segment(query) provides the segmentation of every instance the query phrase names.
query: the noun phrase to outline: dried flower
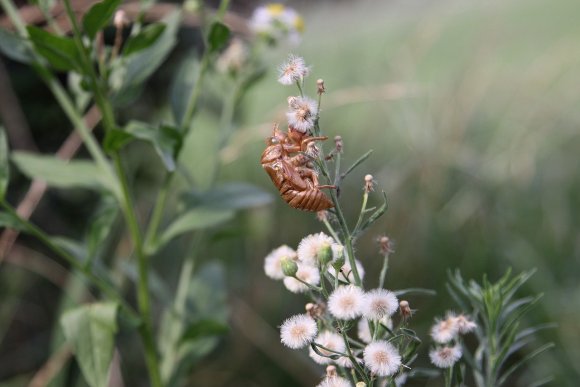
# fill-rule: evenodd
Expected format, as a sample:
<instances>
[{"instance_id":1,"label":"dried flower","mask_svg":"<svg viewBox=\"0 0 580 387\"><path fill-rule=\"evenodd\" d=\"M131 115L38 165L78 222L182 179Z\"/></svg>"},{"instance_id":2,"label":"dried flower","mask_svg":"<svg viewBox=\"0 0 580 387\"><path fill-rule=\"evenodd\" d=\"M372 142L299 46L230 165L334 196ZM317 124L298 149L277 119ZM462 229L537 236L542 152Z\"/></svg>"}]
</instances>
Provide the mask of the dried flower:
<instances>
[{"instance_id":1,"label":"dried flower","mask_svg":"<svg viewBox=\"0 0 580 387\"><path fill-rule=\"evenodd\" d=\"M281 65L279 69L279 73L278 82L284 85L291 85L297 82L302 82L305 77L310 73L310 69L305 63L304 59L301 57L290 55L288 59L285 63Z\"/></svg>"},{"instance_id":2,"label":"dried flower","mask_svg":"<svg viewBox=\"0 0 580 387\"><path fill-rule=\"evenodd\" d=\"M332 351L344 353L345 351L345 345L342 337L336 333L329 331L323 331L314 339L314 343L318 344ZM321 364L327 364L333 361L330 357L324 357L329 356L337 355L336 353L326 350L320 347L316 347L318 351L325 356L322 356L316 353L311 347L309 351L309 355L316 363Z\"/></svg>"},{"instance_id":3,"label":"dried flower","mask_svg":"<svg viewBox=\"0 0 580 387\"><path fill-rule=\"evenodd\" d=\"M307 97L288 97L289 110L286 114L289 126L300 132L304 133L313 128L318 111L318 106L315 101Z\"/></svg>"},{"instance_id":4,"label":"dried flower","mask_svg":"<svg viewBox=\"0 0 580 387\"><path fill-rule=\"evenodd\" d=\"M429 355L432 363L436 366L440 368L448 368L454 365L462 356L462 351L460 345L455 345L451 347L446 346L434 349L430 351Z\"/></svg>"},{"instance_id":5,"label":"dried flower","mask_svg":"<svg viewBox=\"0 0 580 387\"><path fill-rule=\"evenodd\" d=\"M399 305L396 295L390 291L383 289L375 289L365 294L365 305L363 315L370 320L379 320L386 316L391 316L397 309Z\"/></svg>"},{"instance_id":6,"label":"dried flower","mask_svg":"<svg viewBox=\"0 0 580 387\"><path fill-rule=\"evenodd\" d=\"M387 341L376 341L366 346L363 353L365 364L365 366L378 376L389 376L395 374L401 365L401 357L395 347Z\"/></svg>"},{"instance_id":7,"label":"dried flower","mask_svg":"<svg viewBox=\"0 0 580 387\"><path fill-rule=\"evenodd\" d=\"M405 300L401 300L399 304L399 307L400 313L403 319L406 320L412 316L413 312L413 311L410 307L409 303Z\"/></svg>"},{"instance_id":8,"label":"dried flower","mask_svg":"<svg viewBox=\"0 0 580 387\"><path fill-rule=\"evenodd\" d=\"M282 270L281 264L282 258L287 257L292 258L296 257L296 252L292 249L286 245L282 245L269 253L266 257L264 263L264 270L267 276L273 279L283 279L285 276Z\"/></svg>"},{"instance_id":9,"label":"dried flower","mask_svg":"<svg viewBox=\"0 0 580 387\"><path fill-rule=\"evenodd\" d=\"M331 293L328 300L328 308L330 313L336 318L344 320L351 320L361 315L364 305L364 293L361 288L353 285L346 286L340 286Z\"/></svg>"},{"instance_id":10,"label":"dried flower","mask_svg":"<svg viewBox=\"0 0 580 387\"><path fill-rule=\"evenodd\" d=\"M461 313L460 315L456 316L455 324L456 323L457 324L458 332L461 334L465 334L473 331L477 328L477 324Z\"/></svg>"},{"instance_id":11,"label":"dried flower","mask_svg":"<svg viewBox=\"0 0 580 387\"><path fill-rule=\"evenodd\" d=\"M375 183L372 175L368 174L366 174L364 180L365 180L364 189L365 193L367 193L367 194L374 190L374 187Z\"/></svg>"},{"instance_id":12,"label":"dried flower","mask_svg":"<svg viewBox=\"0 0 580 387\"><path fill-rule=\"evenodd\" d=\"M297 278L309 284L315 286L319 284L320 280L320 274L318 269L310 265L298 264L298 269L295 276L296 278L292 277L285 277L283 281L286 288L290 291L294 293L302 293L308 291L309 287L305 284L301 282L296 279Z\"/></svg>"},{"instance_id":13,"label":"dried flower","mask_svg":"<svg viewBox=\"0 0 580 387\"><path fill-rule=\"evenodd\" d=\"M341 136L338 135L334 137L335 147L336 152L338 153L342 153L343 147L343 141Z\"/></svg>"},{"instance_id":14,"label":"dried flower","mask_svg":"<svg viewBox=\"0 0 580 387\"><path fill-rule=\"evenodd\" d=\"M317 326L315 320L306 314L299 314L291 317L284 321L281 327L281 342L289 348L296 349L304 347L310 343L317 334Z\"/></svg>"},{"instance_id":15,"label":"dried flower","mask_svg":"<svg viewBox=\"0 0 580 387\"><path fill-rule=\"evenodd\" d=\"M380 250L380 254L384 256L387 256L393 253L394 253L394 241L390 238L385 235L377 238L377 242L379 245Z\"/></svg>"},{"instance_id":16,"label":"dried flower","mask_svg":"<svg viewBox=\"0 0 580 387\"><path fill-rule=\"evenodd\" d=\"M325 90L324 80L322 79L318 79L317 82L317 93L320 95L324 93L325 93L326 89Z\"/></svg>"}]
</instances>

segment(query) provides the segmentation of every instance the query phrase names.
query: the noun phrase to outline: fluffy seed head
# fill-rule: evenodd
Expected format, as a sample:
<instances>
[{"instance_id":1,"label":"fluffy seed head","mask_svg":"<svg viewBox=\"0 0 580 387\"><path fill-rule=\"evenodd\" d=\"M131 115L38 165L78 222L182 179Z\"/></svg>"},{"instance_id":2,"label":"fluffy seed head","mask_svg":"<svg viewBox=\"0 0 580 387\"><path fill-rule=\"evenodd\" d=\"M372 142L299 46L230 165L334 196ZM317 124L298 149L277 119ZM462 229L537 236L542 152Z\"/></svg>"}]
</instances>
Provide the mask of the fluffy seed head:
<instances>
[{"instance_id":1,"label":"fluffy seed head","mask_svg":"<svg viewBox=\"0 0 580 387\"><path fill-rule=\"evenodd\" d=\"M285 276L282 270L281 262L284 257L292 258L296 258L296 252L292 249L286 245L282 245L271 252L266 256L264 264L264 270L267 276L273 279L283 279Z\"/></svg>"},{"instance_id":2,"label":"fluffy seed head","mask_svg":"<svg viewBox=\"0 0 580 387\"><path fill-rule=\"evenodd\" d=\"M436 321L435 325L432 326L430 334L434 341L438 343L443 344L447 343L456 338L458 334L458 326L455 315L451 313L448 313L446 319Z\"/></svg>"},{"instance_id":3,"label":"fluffy seed head","mask_svg":"<svg viewBox=\"0 0 580 387\"><path fill-rule=\"evenodd\" d=\"M465 334L473 331L477 328L477 324L466 316L462 314L456 316L455 323L457 324L458 332L461 334Z\"/></svg>"},{"instance_id":4,"label":"fluffy seed head","mask_svg":"<svg viewBox=\"0 0 580 387\"><path fill-rule=\"evenodd\" d=\"M281 65L279 69L279 73L278 82L284 85L291 85L297 82L301 82L309 73L310 69L305 63L304 59L298 56L290 55L287 61Z\"/></svg>"},{"instance_id":5,"label":"fluffy seed head","mask_svg":"<svg viewBox=\"0 0 580 387\"><path fill-rule=\"evenodd\" d=\"M289 110L286 114L289 126L303 133L304 133L313 128L318 111L318 106L315 101L307 97L291 97L289 100Z\"/></svg>"},{"instance_id":6,"label":"fluffy seed head","mask_svg":"<svg viewBox=\"0 0 580 387\"><path fill-rule=\"evenodd\" d=\"M320 274L318 269L310 265L298 264L298 269L295 276L305 282L311 285L315 286L319 284L320 280ZM293 277L285 277L283 281L286 288L290 291L294 293L302 293L308 291L308 286Z\"/></svg>"},{"instance_id":7,"label":"fluffy seed head","mask_svg":"<svg viewBox=\"0 0 580 387\"><path fill-rule=\"evenodd\" d=\"M339 376L335 376L331 377L327 377L319 384L315 387L352 387L352 384L346 379Z\"/></svg>"},{"instance_id":8,"label":"fluffy seed head","mask_svg":"<svg viewBox=\"0 0 580 387\"><path fill-rule=\"evenodd\" d=\"M432 363L436 366L440 368L448 368L454 365L462 356L462 351L460 345L456 345L451 347L449 346L439 347L441 348L432 349L429 354Z\"/></svg>"},{"instance_id":9,"label":"fluffy seed head","mask_svg":"<svg viewBox=\"0 0 580 387\"><path fill-rule=\"evenodd\" d=\"M317 326L315 320L311 317L305 314L299 314L291 317L284 321L281 327L281 342L286 346L293 349L296 349L304 347L310 343L317 333Z\"/></svg>"},{"instance_id":10,"label":"fluffy seed head","mask_svg":"<svg viewBox=\"0 0 580 387\"><path fill-rule=\"evenodd\" d=\"M401 357L395 347L386 341L376 341L366 346L363 353L365 364L365 366L375 374L382 377L392 375L396 373L401 365Z\"/></svg>"},{"instance_id":11,"label":"fluffy seed head","mask_svg":"<svg viewBox=\"0 0 580 387\"><path fill-rule=\"evenodd\" d=\"M318 266L318 260L319 254L326 254L326 249L330 246L334 254L334 245L337 245L333 238L321 232L320 233L308 235L302 239L298 246L297 252L298 258L302 263L314 266Z\"/></svg>"},{"instance_id":12,"label":"fluffy seed head","mask_svg":"<svg viewBox=\"0 0 580 387\"><path fill-rule=\"evenodd\" d=\"M329 331L322 331L314 340L314 342L333 351L345 353L345 345L342 337L336 333ZM319 347L317 347L318 351L324 355L322 356L316 353L311 347L309 351L309 355L316 363L321 364L328 364L334 361L330 358L325 356L331 356L336 354Z\"/></svg>"},{"instance_id":13,"label":"fluffy seed head","mask_svg":"<svg viewBox=\"0 0 580 387\"><path fill-rule=\"evenodd\" d=\"M375 289L365 294L365 303L364 316L370 320L379 320L384 317L393 315L398 307L398 301L395 295L390 291L383 289Z\"/></svg>"},{"instance_id":14,"label":"fluffy seed head","mask_svg":"<svg viewBox=\"0 0 580 387\"><path fill-rule=\"evenodd\" d=\"M331 314L338 319L347 320L353 319L361 315L364 307L364 293L361 288L353 285L349 285L345 286L340 286L331 293L328 300L328 308Z\"/></svg>"}]
</instances>

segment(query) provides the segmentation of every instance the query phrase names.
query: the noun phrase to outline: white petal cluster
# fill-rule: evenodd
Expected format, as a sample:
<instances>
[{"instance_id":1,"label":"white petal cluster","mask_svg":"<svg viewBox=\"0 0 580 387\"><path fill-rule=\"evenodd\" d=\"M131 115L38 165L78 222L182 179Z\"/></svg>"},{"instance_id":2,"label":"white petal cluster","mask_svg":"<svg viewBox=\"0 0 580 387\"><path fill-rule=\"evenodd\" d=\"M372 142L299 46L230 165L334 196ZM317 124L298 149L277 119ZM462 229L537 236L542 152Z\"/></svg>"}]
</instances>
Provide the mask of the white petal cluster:
<instances>
[{"instance_id":1,"label":"white petal cluster","mask_svg":"<svg viewBox=\"0 0 580 387\"><path fill-rule=\"evenodd\" d=\"M274 41L287 40L292 44L298 44L301 39L301 35L304 30L304 22L301 16L295 10L278 3L272 3L256 8L249 22L250 29L255 33L266 37Z\"/></svg>"},{"instance_id":2,"label":"white petal cluster","mask_svg":"<svg viewBox=\"0 0 580 387\"><path fill-rule=\"evenodd\" d=\"M339 376L334 376L330 377L327 377L319 384L315 387L352 387L352 384L346 379Z\"/></svg>"},{"instance_id":3,"label":"white petal cluster","mask_svg":"<svg viewBox=\"0 0 580 387\"><path fill-rule=\"evenodd\" d=\"M365 347L363 354L365 365L367 368L377 375L383 377L392 375L396 373L401 365L401 357L395 347L387 341L377 341L371 343Z\"/></svg>"},{"instance_id":4,"label":"white petal cluster","mask_svg":"<svg viewBox=\"0 0 580 387\"><path fill-rule=\"evenodd\" d=\"M264 270L267 276L273 279L283 279L285 276L282 271L281 264L282 259L286 257L291 258L296 257L296 252L291 248L286 245L282 245L269 253L266 257L264 263Z\"/></svg>"},{"instance_id":5,"label":"white petal cluster","mask_svg":"<svg viewBox=\"0 0 580 387\"><path fill-rule=\"evenodd\" d=\"M362 314L364 306L364 293L361 288L353 285L348 285L346 286L340 286L331 293L328 300L328 309L333 316L339 319L346 320L350 320L354 319Z\"/></svg>"},{"instance_id":6,"label":"white petal cluster","mask_svg":"<svg viewBox=\"0 0 580 387\"><path fill-rule=\"evenodd\" d=\"M436 321L435 325L431 329L431 336L436 343L445 344L453 340L460 334L465 334L473 331L477 328L477 324L464 315L456 315L452 312L448 312L445 319Z\"/></svg>"},{"instance_id":7,"label":"white petal cluster","mask_svg":"<svg viewBox=\"0 0 580 387\"><path fill-rule=\"evenodd\" d=\"M315 320L311 317L305 314L296 315L289 318L283 322L280 332L282 344L292 349L296 349L304 347L310 343L317 334L317 326Z\"/></svg>"}]
</instances>

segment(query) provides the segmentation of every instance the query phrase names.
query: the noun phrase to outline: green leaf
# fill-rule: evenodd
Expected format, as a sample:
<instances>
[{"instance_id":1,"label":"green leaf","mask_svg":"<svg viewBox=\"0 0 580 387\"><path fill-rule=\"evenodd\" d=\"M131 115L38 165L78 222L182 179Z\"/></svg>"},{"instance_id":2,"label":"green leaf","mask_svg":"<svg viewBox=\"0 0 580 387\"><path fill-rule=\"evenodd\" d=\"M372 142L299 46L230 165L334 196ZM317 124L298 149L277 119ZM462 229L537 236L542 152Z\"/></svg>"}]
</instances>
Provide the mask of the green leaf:
<instances>
[{"instance_id":1,"label":"green leaf","mask_svg":"<svg viewBox=\"0 0 580 387\"><path fill-rule=\"evenodd\" d=\"M123 51L123 55L127 56L147 48L154 44L164 31L167 25L159 23L154 23L141 30L137 35L129 37L124 47Z\"/></svg>"},{"instance_id":2,"label":"green leaf","mask_svg":"<svg viewBox=\"0 0 580 387\"><path fill-rule=\"evenodd\" d=\"M89 223L89 228L86 236L89 261L90 261L96 256L99 251L102 251L102 247L103 243L109 235L119 212L118 202L116 200L112 195L103 195L101 202L94 215Z\"/></svg>"},{"instance_id":3,"label":"green leaf","mask_svg":"<svg viewBox=\"0 0 580 387\"><path fill-rule=\"evenodd\" d=\"M180 24L181 15L180 12L175 12L164 18L163 23L166 26L158 38L148 47L128 55L123 56L113 63L110 78L110 85L114 99L118 103L126 103L137 97L144 83L165 60L177 42L177 34Z\"/></svg>"},{"instance_id":4,"label":"green leaf","mask_svg":"<svg viewBox=\"0 0 580 387\"><path fill-rule=\"evenodd\" d=\"M9 181L9 162L8 158L9 152L7 138L3 127L0 126L0 201L4 200Z\"/></svg>"},{"instance_id":5,"label":"green leaf","mask_svg":"<svg viewBox=\"0 0 580 387\"><path fill-rule=\"evenodd\" d=\"M217 336L223 335L229 331L229 327L225 324L219 321L211 319L203 319L195 322L189 325L187 329L183 335L181 339L182 342L191 340L195 340L202 337Z\"/></svg>"},{"instance_id":6,"label":"green leaf","mask_svg":"<svg viewBox=\"0 0 580 387\"><path fill-rule=\"evenodd\" d=\"M219 50L224 47L228 40L230 36L230 30L227 26L220 22L215 22L211 25L208 37L208 47L210 52L215 52Z\"/></svg>"},{"instance_id":7,"label":"green leaf","mask_svg":"<svg viewBox=\"0 0 580 387\"><path fill-rule=\"evenodd\" d=\"M170 91L170 103L174 121L178 123L182 122L185 111L187 107L189 97L193 89L197 75L200 70L200 64L196 52L191 51L181 62L172 80Z\"/></svg>"},{"instance_id":8,"label":"green leaf","mask_svg":"<svg viewBox=\"0 0 580 387\"><path fill-rule=\"evenodd\" d=\"M200 193L190 193L185 196L186 203L201 205L207 207L215 208L232 209L236 210L264 205L269 203L273 200L273 196L268 192L254 185L240 182L228 183L206 192Z\"/></svg>"},{"instance_id":9,"label":"green leaf","mask_svg":"<svg viewBox=\"0 0 580 387\"><path fill-rule=\"evenodd\" d=\"M103 142L103 147L107 153L111 153L119 150L123 147L133 139L135 138L132 134L120 129L113 129L106 132Z\"/></svg>"},{"instance_id":10,"label":"green leaf","mask_svg":"<svg viewBox=\"0 0 580 387\"><path fill-rule=\"evenodd\" d=\"M121 4L122 0L105 0L92 6L83 18L82 23L85 31L90 38L90 39L94 39L96 33L107 25L113 14L120 4Z\"/></svg>"},{"instance_id":11,"label":"green leaf","mask_svg":"<svg viewBox=\"0 0 580 387\"><path fill-rule=\"evenodd\" d=\"M163 125L158 128L148 125L148 124L135 121L131 121L125 128L126 132L134 137L151 143L163 162L168 171L174 171L176 166L175 157L182 143L182 133L177 129L167 125Z\"/></svg>"},{"instance_id":12,"label":"green leaf","mask_svg":"<svg viewBox=\"0 0 580 387\"><path fill-rule=\"evenodd\" d=\"M65 71L76 70L82 73L82 68L78 51L73 39L66 37L54 35L40 28L33 26L27 26L29 37L36 49L36 52L42 56L54 67L59 70Z\"/></svg>"},{"instance_id":13,"label":"green leaf","mask_svg":"<svg viewBox=\"0 0 580 387\"><path fill-rule=\"evenodd\" d=\"M26 223L23 222L18 218L8 213L4 212L0 212L0 228L7 228L22 231L26 231L27 227Z\"/></svg>"},{"instance_id":14,"label":"green leaf","mask_svg":"<svg viewBox=\"0 0 580 387\"><path fill-rule=\"evenodd\" d=\"M110 302L104 302L88 305L84 305L75 309L65 312L61 319L61 323L66 338L73 348L82 372L88 384L92 387L107 387L109 379L109 370L113 355L114 343L114 337L117 331L117 320L118 305Z\"/></svg>"},{"instance_id":15,"label":"green leaf","mask_svg":"<svg viewBox=\"0 0 580 387\"><path fill-rule=\"evenodd\" d=\"M203 229L215 226L228 220L234 216L235 212L230 209L225 209L201 207L197 207L187 211L170 224L160 238L158 246L162 246L174 238L184 233L195 230Z\"/></svg>"},{"instance_id":16,"label":"green leaf","mask_svg":"<svg viewBox=\"0 0 580 387\"><path fill-rule=\"evenodd\" d=\"M27 64L31 63L33 59L28 42L23 38L4 29L0 27L0 51L9 58L15 61Z\"/></svg>"},{"instance_id":17,"label":"green leaf","mask_svg":"<svg viewBox=\"0 0 580 387\"><path fill-rule=\"evenodd\" d=\"M48 185L60 188L106 188L113 189L114 183L105 178L101 171L93 162L76 160L67 162L52 156L41 155L25 152L13 152L12 160L23 173L30 178L36 178L47 182Z\"/></svg>"}]
</instances>

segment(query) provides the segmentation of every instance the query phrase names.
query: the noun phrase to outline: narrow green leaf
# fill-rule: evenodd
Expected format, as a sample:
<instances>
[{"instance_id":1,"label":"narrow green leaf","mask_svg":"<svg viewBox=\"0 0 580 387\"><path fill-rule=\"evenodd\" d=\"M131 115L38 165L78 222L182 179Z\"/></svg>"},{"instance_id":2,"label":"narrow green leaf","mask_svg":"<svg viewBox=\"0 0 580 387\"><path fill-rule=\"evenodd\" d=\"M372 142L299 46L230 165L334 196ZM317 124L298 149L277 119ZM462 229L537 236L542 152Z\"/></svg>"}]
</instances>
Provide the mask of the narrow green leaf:
<instances>
[{"instance_id":1,"label":"narrow green leaf","mask_svg":"<svg viewBox=\"0 0 580 387\"><path fill-rule=\"evenodd\" d=\"M26 223L22 222L21 220L10 214L5 212L0 212L0 228L7 228L21 231L25 231L27 228Z\"/></svg>"},{"instance_id":2,"label":"narrow green leaf","mask_svg":"<svg viewBox=\"0 0 580 387\"><path fill-rule=\"evenodd\" d=\"M110 365L112 360L114 347L114 337L117 331L117 320L118 304L107 302L88 305L84 305L75 309L65 312L61 319L61 324L66 338L73 348L82 372L88 384L92 387L108 387Z\"/></svg>"},{"instance_id":3,"label":"narrow green leaf","mask_svg":"<svg viewBox=\"0 0 580 387\"><path fill-rule=\"evenodd\" d=\"M385 192L382 192L383 198L383 204L363 223L357 233L360 234L362 233L376 221L386 212L387 208L387 197Z\"/></svg>"},{"instance_id":4,"label":"narrow green leaf","mask_svg":"<svg viewBox=\"0 0 580 387\"><path fill-rule=\"evenodd\" d=\"M240 182L228 183L206 192L200 193L190 193L186 195L185 201L192 204L215 208L234 209L236 210L260 206L270 203L274 197L268 192L254 185Z\"/></svg>"},{"instance_id":5,"label":"narrow green leaf","mask_svg":"<svg viewBox=\"0 0 580 387\"><path fill-rule=\"evenodd\" d=\"M182 342L191 340L195 340L202 337L215 336L219 336L223 335L229 331L229 327L225 324L219 321L211 319L205 319L194 322L188 326L181 339Z\"/></svg>"},{"instance_id":6,"label":"narrow green leaf","mask_svg":"<svg viewBox=\"0 0 580 387\"><path fill-rule=\"evenodd\" d=\"M76 70L82 72L80 64L80 57L73 39L66 37L55 35L35 26L27 26L29 37L36 49L36 52L42 56L54 67L59 70L65 71Z\"/></svg>"},{"instance_id":7,"label":"narrow green leaf","mask_svg":"<svg viewBox=\"0 0 580 387\"><path fill-rule=\"evenodd\" d=\"M215 226L228 220L234 216L235 212L229 209L222 209L201 207L197 207L187 211L170 224L159 240L159 246L162 246L174 238L184 233L195 230L203 229Z\"/></svg>"},{"instance_id":8,"label":"narrow green leaf","mask_svg":"<svg viewBox=\"0 0 580 387\"><path fill-rule=\"evenodd\" d=\"M109 235L114 222L116 219L119 212L118 201L111 195L104 195L98 208L89 223L89 227L86 238L87 242L87 247L89 258L89 262L92 261L99 251L102 251L102 245Z\"/></svg>"},{"instance_id":9,"label":"narrow green leaf","mask_svg":"<svg viewBox=\"0 0 580 387\"><path fill-rule=\"evenodd\" d=\"M94 4L84 16L82 22L84 30L90 39L94 39L96 33L107 25L113 14L120 4L121 4L122 0L104 0L104 1Z\"/></svg>"},{"instance_id":10,"label":"narrow green leaf","mask_svg":"<svg viewBox=\"0 0 580 387\"><path fill-rule=\"evenodd\" d=\"M369 150L353 163L345 172L341 174L340 178L343 179L350 173L359 165L365 161L367 159L368 159L373 152L373 150Z\"/></svg>"},{"instance_id":11,"label":"narrow green leaf","mask_svg":"<svg viewBox=\"0 0 580 387\"><path fill-rule=\"evenodd\" d=\"M402 289L395 291L394 290L394 294L398 296L412 294L425 295L434 296L437 294L435 290L423 288L408 288L406 289Z\"/></svg>"},{"instance_id":12,"label":"narrow green leaf","mask_svg":"<svg viewBox=\"0 0 580 387\"><path fill-rule=\"evenodd\" d=\"M137 35L129 37L124 47L123 51L123 55L127 56L147 48L154 44L161 35L165 31L166 25L159 23L155 23L146 27L137 34Z\"/></svg>"},{"instance_id":13,"label":"narrow green leaf","mask_svg":"<svg viewBox=\"0 0 580 387\"><path fill-rule=\"evenodd\" d=\"M15 61L27 64L31 63L33 59L30 49L29 43L25 39L2 28L0 28L0 51L9 58Z\"/></svg>"},{"instance_id":14,"label":"narrow green leaf","mask_svg":"<svg viewBox=\"0 0 580 387\"><path fill-rule=\"evenodd\" d=\"M9 161L8 157L9 153L7 138L3 127L0 126L0 201L4 200L9 181Z\"/></svg>"},{"instance_id":15,"label":"narrow green leaf","mask_svg":"<svg viewBox=\"0 0 580 387\"><path fill-rule=\"evenodd\" d=\"M512 374L524 364L542 353L554 347L556 345L553 343L547 343L526 356L516 363L503 373L504 374L498 379L497 386L500 386L507 381L508 377Z\"/></svg>"},{"instance_id":16,"label":"narrow green leaf","mask_svg":"<svg viewBox=\"0 0 580 387\"><path fill-rule=\"evenodd\" d=\"M230 30L227 26L220 22L214 22L211 26L209 31L208 38L208 48L210 52L215 52L219 50L224 47L228 40L230 36Z\"/></svg>"},{"instance_id":17,"label":"narrow green leaf","mask_svg":"<svg viewBox=\"0 0 580 387\"><path fill-rule=\"evenodd\" d=\"M13 152L12 156L12 160L23 173L30 178L36 178L46 181L48 185L60 188L95 188L99 189L106 188L110 189L114 187L114 183L105 178L100 169L91 161L77 160L67 162L52 156L41 155L25 152Z\"/></svg>"}]
</instances>

